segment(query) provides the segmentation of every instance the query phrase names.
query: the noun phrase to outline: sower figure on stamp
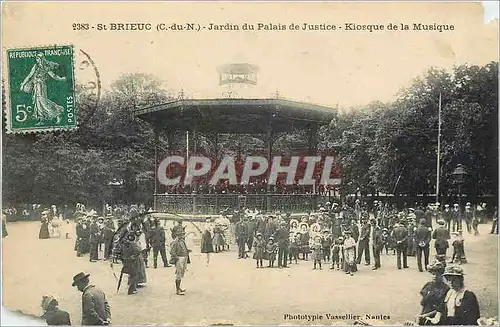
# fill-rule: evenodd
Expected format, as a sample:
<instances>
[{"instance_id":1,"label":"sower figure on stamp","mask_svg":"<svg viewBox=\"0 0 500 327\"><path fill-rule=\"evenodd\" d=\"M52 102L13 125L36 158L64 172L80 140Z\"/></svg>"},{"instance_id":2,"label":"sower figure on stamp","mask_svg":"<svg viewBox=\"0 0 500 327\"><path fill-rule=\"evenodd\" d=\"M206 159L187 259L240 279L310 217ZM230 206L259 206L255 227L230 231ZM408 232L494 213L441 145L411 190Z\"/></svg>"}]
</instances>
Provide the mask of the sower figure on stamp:
<instances>
[{"instance_id":1,"label":"sower figure on stamp","mask_svg":"<svg viewBox=\"0 0 500 327\"><path fill-rule=\"evenodd\" d=\"M88 326L91 325L109 325L111 322L111 313L109 304L104 293L100 289L95 286L90 284L89 278L90 274L86 274L81 272L73 277L73 282L72 286L76 286L78 290L82 292L82 325Z\"/></svg>"},{"instance_id":2,"label":"sower figure on stamp","mask_svg":"<svg viewBox=\"0 0 500 327\"><path fill-rule=\"evenodd\" d=\"M427 221L425 219L421 219L418 227L415 232L416 254L418 269L421 272L423 272L422 261L422 252L424 255L424 266L426 270L429 263L429 258L431 235L431 228L426 226Z\"/></svg>"},{"instance_id":3,"label":"sower figure on stamp","mask_svg":"<svg viewBox=\"0 0 500 327\"><path fill-rule=\"evenodd\" d=\"M184 295L185 290L181 289L181 283L186 271L188 260L189 251L187 248L185 241L185 234L183 231L178 233L176 238L171 244L171 252L170 250L172 264L173 262L176 268L175 273L175 277L176 295Z\"/></svg>"},{"instance_id":4,"label":"sower figure on stamp","mask_svg":"<svg viewBox=\"0 0 500 327\"><path fill-rule=\"evenodd\" d=\"M400 218L400 222L396 224L396 225L392 232L393 237L396 245L397 263L397 268L401 270L401 256L403 261L403 268L409 268L407 264L407 254L408 240L407 242L408 236L408 229L404 225L404 220Z\"/></svg>"},{"instance_id":5,"label":"sower figure on stamp","mask_svg":"<svg viewBox=\"0 0 500 327\"><path fill-rule=\"evenodd\" d=\"M47 80L49 77L57 81L65 81L67 78L58 76L52 71L59 66L59 64L48 60L44 57L43 53L39 52L36 56L36 63L32 68L29 74L23 81L20 86L21 91L32 94L33 100L33 112L34 118L39 120L39 124L46 120L56 119L56 124L61 123L61 115L64 111L64 107L54 102L48 98L47 84Z\"/></svg>"},{"instance_id":6,"label":"sower figure on stamp","mask_svg":"<svg viewBox=\"0 0 500 327\"><path fill-rule=\"evenodd\" d=\"M450 234L449 230L445 227L445 223L442 219L438 221L438 226L433 232L432 237L435 241L435 247L437 255L446 255L447 250L449 246L448 240L450 239Z\"/></svg>"},{"instance_id":7,"label":"sower figure on stamp","mask_svg":"<svg viewBox=\"0 0 500 327\"><path fill-rule=\"evenodd\" d=\"M363 217L362 218L362 225L361 232L358 245L358 249L357 264L361 264L361 258L364 252L365 260L365 266L369 266L370 264L370 258L369 243L371 227L366 216L365 216Z\"/></svg>"}]
</instances>

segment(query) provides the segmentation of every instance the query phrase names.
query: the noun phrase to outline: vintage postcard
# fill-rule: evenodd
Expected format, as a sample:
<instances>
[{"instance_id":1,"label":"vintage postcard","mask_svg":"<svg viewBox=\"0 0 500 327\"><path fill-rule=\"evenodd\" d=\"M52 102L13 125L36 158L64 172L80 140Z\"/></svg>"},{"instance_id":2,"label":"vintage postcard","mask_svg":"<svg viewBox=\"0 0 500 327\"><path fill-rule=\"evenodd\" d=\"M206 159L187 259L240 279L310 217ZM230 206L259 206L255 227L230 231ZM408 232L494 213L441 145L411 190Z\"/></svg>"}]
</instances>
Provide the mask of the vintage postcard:
<instances>
[{"instance_id":1,"label":"vintage postcard","mask_svg":"<svg viewBox=\"0 0 500 327\"><path fill-rule=\"evenodd\" d=\"M2 325L498 325L498 2L93 2L17 2L2 2L2 308Z\"/></svg>"}]
</instances>

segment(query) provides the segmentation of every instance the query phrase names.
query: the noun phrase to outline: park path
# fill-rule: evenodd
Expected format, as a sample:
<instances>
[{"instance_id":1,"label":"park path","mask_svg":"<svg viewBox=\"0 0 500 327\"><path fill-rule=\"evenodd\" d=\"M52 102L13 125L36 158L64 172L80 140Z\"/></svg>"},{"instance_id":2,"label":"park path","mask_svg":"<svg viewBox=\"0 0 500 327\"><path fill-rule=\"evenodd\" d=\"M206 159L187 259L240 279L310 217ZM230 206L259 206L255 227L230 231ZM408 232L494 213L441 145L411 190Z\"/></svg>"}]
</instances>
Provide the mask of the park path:
<instances>
[{"instance_id":1,"label":"park path","mask_svg":"<svg viewBox=\"0 0 500 327\"><path fill-rule=\"evenodd\" d=\"M334 324L339 322L324 319L326 314L389 315L390 319L385 323L394 324L413 318L419 311L420 289L431 277L428 273L418 273L415 258L409 257L410 269L397 270L395 255L382 255L382 269L377 271L361 265L356 276L348 276L341 272L328 270L326 264L322 271L312 269L312 262L301 261L289 269L256 269L254 260L238 260L234 248L229 252L212 255L212 262L206 267L204 257L199 251L199 237L188 240L193 250L192 257L183 285L188 291L183 297L174 295L173 268L148 269L148 286L133 296L126 296L126 285L122 286L120 293L116 293L116 281L107 262L89 263L88 256L77 258L73 250L74 240L58 239L38 240L39 222L19 222L7 224L9 236L3 240L3 303L10 310L21 310L27 314L40 315L40 298L48 292L59 296L60 307L70 313L74 324L80 324L81 293L71 286L73 276L80 271L91 273L91 281L106 293L112 308L114 325L160 325L180 324L199 325L219 323L249 324ZM488 234L491 225L480 225L481 236L466 235L466 251L469 262L464 267L466 274L466 286L478 295L483 316L498 316L498 236ZM283 317L287 314L323 314L323 320L312 322L305 320L287 321ZM188 231L195 229L187 223ZM114 271L119 272L120 266L116 266Z\"/></svg>"}]
</instances>

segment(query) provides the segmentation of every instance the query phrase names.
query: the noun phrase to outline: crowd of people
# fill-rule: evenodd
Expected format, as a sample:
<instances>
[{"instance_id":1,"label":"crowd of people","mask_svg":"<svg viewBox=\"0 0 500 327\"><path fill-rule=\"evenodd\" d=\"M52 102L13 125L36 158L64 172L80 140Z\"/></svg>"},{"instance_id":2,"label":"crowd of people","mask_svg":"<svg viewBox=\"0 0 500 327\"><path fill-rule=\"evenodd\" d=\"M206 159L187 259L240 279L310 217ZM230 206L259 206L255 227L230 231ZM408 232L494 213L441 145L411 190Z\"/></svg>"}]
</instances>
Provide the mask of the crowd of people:
<instances>
[{"instance_id":1,"label":"crowd of people","mask_svg":"<svg viewBox=\"0 0 500 327\"><path fill-rule=\"evenodd\" d=\"M380 255L396 255L395 268L409 269L408 256L416 258L416 266L419 272L428 271L434 278L422 288L421 314L417 316L417 324L426 325L432 324L445 325L477 324L480 317L479 307L475 294L465 288L462 265L467 263L465 242L463 235L465 231L475 236L479 235L479 225L489 218L493 218L491 234L498 234L497 209L492 217L487 217L484 203L472 206L469 202L461 211L459 205L441 205L437 203L398 210L393 206L376 201L369 204L356 200L352 206L329 202L319 206L315 212L299 216L277 212L266 213L246 208L222 212L218 218L206 218L203 230L197 227L201 237L200 252L206 254L206 264L210 265L210 254L229 251L232 244L237 245L237 259L254 258L256 269L265 268L288 268L301 262L310 262L312 269L322 270L324 265L333 270L340 270L354 277L362 261L369 267L373 261L372 270L382 269ZM89 211L79 203L71 215L76 221L74 248L78 257L88 254L90 262L107 261L112 267L121 262L122 268L118 280L119 288L124 275L128 275L128 294L133 295L146 285L149 253L153 252L153 268L157 268L159 254L164 267L175 267L175 294L181 296L187 293L181 286L190 258L190 250L186 244L186 227L180 219L171 227L170 261L166 251L166 231L159 219L153 217L151 208L147 210L144 205L121 206L106 205L102 217L93 210ZM84 325L106 325L111 323L111 309L104 293L89 282L89 274L81 272L74 277L73 283L82 293L82 312ZM67 222L63 215L57 212L57 207L53 206L40 211L41 219L40 238L68 236L68 233L53 234L55 220ZM70 319L66 312L59 309L57 299L47 296L41 301L48 324L70 325ZM430 250L432 242L437 253L435 261L430 259ZM99 250L104 254L99 259Z\"/></svg>"}]
</instances>

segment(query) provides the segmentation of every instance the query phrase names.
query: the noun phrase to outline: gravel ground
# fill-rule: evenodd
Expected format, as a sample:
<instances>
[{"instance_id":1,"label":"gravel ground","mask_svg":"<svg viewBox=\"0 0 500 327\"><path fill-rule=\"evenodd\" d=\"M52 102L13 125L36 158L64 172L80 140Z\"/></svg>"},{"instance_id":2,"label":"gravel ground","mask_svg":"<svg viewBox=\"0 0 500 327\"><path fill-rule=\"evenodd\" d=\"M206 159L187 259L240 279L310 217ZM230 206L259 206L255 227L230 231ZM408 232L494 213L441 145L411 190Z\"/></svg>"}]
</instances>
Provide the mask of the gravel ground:
<instances>
[{"instance_id":1,"label":"gravel ground","mask_svg":"<svg viewBox=\"0 0 500 327\"><path fill-rule=\"evenodd\" d=\"M105 292L111 305L114 325L169 325L244 324L248 325L277 324L339 324L338 320L330 319L325 315L386 315L385 324L396 324L412 319L419 311L419 292L424 283L430 279L430 274L418 272L414 256L409 258L410 269L397 270L395 255L382 255L382 269L377 271L361 265L356 276L350 276L338 271L330 271L327 265L323 265L323 270L312 270L312 261L302 261L288 269L256 269L254 259L238 260L234 245L229 253L213 254L210 265L206 266L204 257L199 251L199 233L188 223L189 238L188 243L192 249L192 261L182 285L188 290L185 296L176 296L172 268L148 269L148 285L133 296L126 295L126 280L117 295L116 282L109 264L105 262L90 263L87 256L78 258L73 250L74 240L58 239L38 240L39 222L20 222L7 224L9 236L3 240L3 304L11 311L20 310L29 315L39 315L41 297L47 293L58 295L61 309L69 311L73 324L79 324L81 317L81 293L71 286L73 276L80 271L91 273L91 281ZM481 236L465 235L466 251L469 262L464 266L467 288L476 293L480 302L482 316L490 317L498 315L498 236L489 235L490 225L480 225ZM284 314L320 314L323 318L313 321L307 319L285 320ZM347 316L343 323L353 323ZM115 272L119 274L120 266L115 266Z\"/></svg>"}]
</instances>

